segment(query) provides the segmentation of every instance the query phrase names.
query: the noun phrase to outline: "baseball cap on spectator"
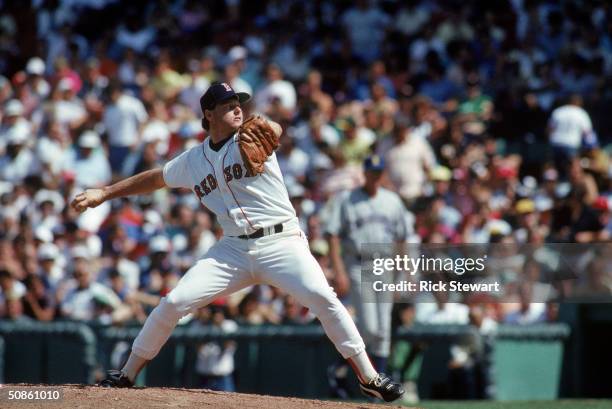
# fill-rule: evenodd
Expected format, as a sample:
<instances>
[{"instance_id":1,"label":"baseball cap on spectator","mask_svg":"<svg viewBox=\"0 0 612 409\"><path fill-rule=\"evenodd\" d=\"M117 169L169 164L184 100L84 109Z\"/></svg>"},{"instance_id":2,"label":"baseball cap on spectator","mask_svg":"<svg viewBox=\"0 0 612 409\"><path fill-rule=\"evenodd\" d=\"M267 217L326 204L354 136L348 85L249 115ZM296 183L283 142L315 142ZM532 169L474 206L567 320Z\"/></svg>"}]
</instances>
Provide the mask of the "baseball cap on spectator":
<instances>
[{"instance_id":1,"label":"baseball cap on spectator","mask_svg":"<svg viewBox=\"0 0 612 409\"><path fill-rule=\"evenodd\" d=\"M539 196L534 199L535 207L538 212L543 212L551 210L553 207L553 201L549 197L543 196Z\"/></svg>"},{"instance_id":2,"label":"baseball cap on spectator","mask_svg":"<svg viewBox=\"0 0 612 409\"><path fill-rule=\"evenodd\" d=\"M168 128L165 124L160 121L152 121L144 127L142 134L143 141L147 143L158 141L167 141L170 137L170 132Z\"/></svg>"},{"instance_id":3,"label":"baseball cap on spectator","mask_svg":"<svg viewBox=\"0 0 612 409\"><path fill-rule=\"evenodd\" d=\"M163 219L161 215L155 210L149 209L144 212L144 217L143 217L145 224L150 224L156 226L161 226L163 223Z\"/></svg>"},{"instance_id":4,"label":"baseball cap on spectator","mask_svg":"<svg viewBox=\"0 0 612 409\"><path fill-rule=\"evenodd\" d=\"M78 142L78 146L82 148L90 149L94 149L100 146L101 142L100 138L96 132L92 131L84 131L80 136Z\"/></svg>"},{"instance_id":5,"label":"baseball cap on spectator","mask_svg":"<svg viewBox=\"0 0 612 409\"><path fill-rule=\"evenodd\" d=\"M536 179L532 176L525 176L521 184L517 188L517 194L522 197L532 197L535 193L538 187Z\"/></svg>"},{"instance_id":6,"label":"baseball cap on spectator","mask_svg":"<svg viewBox=\"0 0 612 409\"><path fill-rule=\"evenodd\" d=\"M64 182L69 183L74 182L76 179L76 172L72 171L74 170L66 169L61 172L61 177Z\"/></svg>"},{"instance_id":7,"label":"baseball cap on spectator","mask_svg":"<svg viewBox=\"0 0 612 409\"><path fill-rule=\"evenodd\" d=\"M39 248L37 254L39 261L50 260L56 260L59 255L59 251L56 245L52 243L43 243Z\"/></svg>"},{"instance_id":8,"label":"baseball cap on spectator","mask_svg":"<svg viewBox=\"0 0 612 409\"><path fill-rule=\"evenodd\" d=\"M498 178L503 179L509 179L513 178L517 176L517 171L514 167L510 166L501 166L496 169L496 174Z\"/></svg>"},{"instance_id":9,"label":"baseball cap on spectator","mask_svg":"<svg viewBox=\"0 0 612 409\"><path fill-rule=\"evenodd\" d=\"M240 104L247 102L251 97L248 93L242 92L236 93L230 85L224 82L222 83L213 83L200 99L200 104L203 115L206 110L212 110L220 103L232 98L237 97ZM204 116L201 124L207 131L209 127L209 122Z\"/></svg>"},{"instance_id":10,"label":"baseball cap on spectator","mask_svg":"<svg viewBox=\"0 0 612 409\"><path fill-rule=\"evenodd\" d=\"M439 166L434 167L430 173L430 176L433 181L450 181L452 177L452 172L447 167L439 165Z\"/></svg>"},{"instance_id":11,"label":"baseball cap on spectator","mask_svg":"<svg viewBox=\"0 0 612 409\"><path fill-rule=\"evenodd\" d=\"M170 242L168 238L164 236L159 235L152 238L149 244L149 249L151 253L166 253L170 251Z\"/></svg>"},{"instance_id":12,"label":"baseball cap on spectator","mask_svg":"<svg viewBox=\"0 0 612 409\"><path fill-rule=\"evenodd\" d=\"M10 128L6 135L7 145L22 145L28 140L29 132L29 128L27 124L23 123L18 123Z\"/></svg>"},{"instance_id":13,"label":"baseball cap on spectator","mask_svg":"<svg viewBox=\"0 0 612 409\"><path fill-rule=\"evenodd\" d=\"M295 183L288 184L287 187L288 193L290 198L304 197L305 192L305 188L299 183L295 182Z\"/></svg>"},{"instance_id":14,"label":"baseball cap on spectator","mask_svg":"<svg viewBox=\"0 0 612 409\"><path fill-rule=\"evenodd\" d=\"M311 253L316 256L325 256L329 254L329 246L326 240L320 239L315 239L317 240L313 240L310 244Z\"/></svg>"},{"instance_id":15,"label":"baseball cap on spectator","mask_svg":"<svg viewBox=\"0 0 612 409\"><path fill-rule=\"evenodd\" d=\"M524 214L533 213L536 209L535 203L533 200L529 199L522 199L518 201L517 202L515 206L516 211L520 214Z\"/></svg>"},{"instance_id":16,"label":"baseball cap on spectator","mask_svg":"<svg viewBox=\"0 0 612 409\"><path fill-rule=\"evenodd\" d=\"M368 157L364 160L363 167L364 165L364 171L383 172L385 167L383 159L379 156L377 155L373 155Z\"/></svg>"},{"instance_id":17,"label":"baseball cap on spectator","mask_svg":"<svg viewBox=\"0 0 612 409\"><path fill-rule=\"evenodd\" d=\"M58 86L58 90L63 92L66 91L72 91L73 87L72 81L68 78L62 78L59 82L57 88Z\"/></svg>"},{"instance_id":18,"label":"baseball cap on spectator","mask_svg":"<svg viewBox=\"0 0 612 409\"><path fill-rule=\"evenodd\" d=\"M41 76L44 74L45 70L46 67L44 62L41 58L37 57L33 57L27 62L26 69L27 74L33 75L37 75Z\"/></svg>"},{"instance_id":19,"label":"baseball cap on spectator","mask_svg":"<svg viewBox=\"0 0 612 409\"><path fill-rule=\"evenodd\" d=\"M333 164L330 158L326 154L322 153L317 153L313 161L313 168L316 170L328 170L333 168Z\"/></svg>"},{"instance_id":20,"label":"baseball cap on spectator","mask_svg":"<svg viewBox=\"0 0 612 409\"><path fill-rule=\"evenodd\" d=\"M47 228L43 226L38 226L34 231L34 239L40 241L44 243L51 243L53 240L53 233Z\"/></svg>"},{"instance_id":21,"label":"baseball cap on spectator","mask_svg":"<svg viewBox=\"0 0 612 409\"><path fill-rule=\"evenodd\" d=\"M20 116L24 114L24 107L22 103L18 100L16 99L11 99L5 104L4 109L4 115L8 117L11 116Z\"/></svg>"},{"instance_id":22,"label":"baseball cap on spectator","mask_svg":"<svg viewBox=\"0 0 612 409\"><path fill-rule=\"evenodd\" d=\"M185 250L188 246L188 239L184 234L178 233L180 234L175 234L172 238L172 246L175 251L180 252Z\"/></svg>"},{"instance_id":23,"label":"baseball cap on spectator","mask_svg":"<svg viewBox=\"0 0 612 409\"><path fill-rule=\"evenodd\" d=\"M336 123L336 127L342 131L345 131L349 129L353 129L356 127L356 123L355 119L351 116L345 116L347 117L340 118Z\"/></svg>"},{"instance_id":24,"label":"baseball cap on spectator","mask_svg":"<svg viewBox=\"0 0 612 409\"><path fill-rule=\"evenodd\" d=\"M543 179L546 181L553 181L551 182L557 181L558 177L558 173L556 169L552 168L550 168L546 170L543 175Z\"/></svg>"},{"instance_id":25,"label":"baseball cap on spectator","mask_svg":"<svg viewBox=\"0 0 612 409\"><path fill-rule=\"evenodd\" d=\"M70 254L71 254L72 259L87 259L91 256L89 251L86 246L80 245L78 245L73 247Z\"/></svg>"},{"instance_id":26,"label":"baseball cap on spectator","mask_svg":"<svg viewBox=\"0 0 612 409\"><path fill-rule=\"evenodd\" d=\"M593 203L592 207L597 210L604 212L607 212L609 209L609 205L608 200L605 196L600 196L596 198L596 199Z\"/></svg>"},{"instance_id":27,"label":"baseball cap on spectator","mask_svg":"<svg viewBox=\"0 0 612 409\"><path fill-rule=\"evenodd\" d=\"M500 235L505 236L511 234L513 228L505 220L499 220L495 219L497 220L492 220L487 223L487 229L491 235Z\"/></svg>"},{"instance_id":28,"label":"baseball cap on spectator","mask_svg":"<svg viewBox=\"0 0 612 409\"><path fill-rule=\"evenodd\" d=\"M39 206L46 202L51 202L53 205L55 213L60 213L64 208L65 202L62 196L59 192L45 189L40 189L34 197L34 202Z\"/></svg>"},{"instance_id":29,"label":"baseball cap on spectator","mask_svg":"<svg viewBox=\"0 0 612 409\"><path fill-rule=\"evenodd\" d=\"M248 53L247 49L245 47L237 45L237 46L232 47L229 51L228 56L231 62L233 62L244 59L247 57Z\"/></svg>"}]
</instances>

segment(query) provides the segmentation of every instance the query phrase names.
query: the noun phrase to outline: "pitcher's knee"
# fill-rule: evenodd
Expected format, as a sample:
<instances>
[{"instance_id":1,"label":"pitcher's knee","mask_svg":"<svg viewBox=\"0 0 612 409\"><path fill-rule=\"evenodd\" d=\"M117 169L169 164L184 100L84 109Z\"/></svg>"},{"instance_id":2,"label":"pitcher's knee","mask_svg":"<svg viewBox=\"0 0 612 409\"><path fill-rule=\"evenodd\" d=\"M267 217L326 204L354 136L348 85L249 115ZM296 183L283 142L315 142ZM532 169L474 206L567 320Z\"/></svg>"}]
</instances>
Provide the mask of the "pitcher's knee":
<instances>
[{"instance_id":1,"label":"pitcher's knee","mask_svg":"<svg viewBox=\"0 0 612 409\"><path fill-rule=\"evenodd\" d=\"M185 302L171 293L167 296L162 298L159 304L155 310L159 318L170 321L177 321L189 312L189 310Z\"/></svg>"},{"instance_id":2,"label":"pitcher's knee","mask_svg":"<svg viewBox=\"0 0 612 409\"><path fill-rule=\"evenodd\" d=\"M344 307L330 287L327 288L312 292L308 298L308 305L304 305L318 318L322 320L329 316L336 316L344 311Z\"/></svg>"}]
</instances>

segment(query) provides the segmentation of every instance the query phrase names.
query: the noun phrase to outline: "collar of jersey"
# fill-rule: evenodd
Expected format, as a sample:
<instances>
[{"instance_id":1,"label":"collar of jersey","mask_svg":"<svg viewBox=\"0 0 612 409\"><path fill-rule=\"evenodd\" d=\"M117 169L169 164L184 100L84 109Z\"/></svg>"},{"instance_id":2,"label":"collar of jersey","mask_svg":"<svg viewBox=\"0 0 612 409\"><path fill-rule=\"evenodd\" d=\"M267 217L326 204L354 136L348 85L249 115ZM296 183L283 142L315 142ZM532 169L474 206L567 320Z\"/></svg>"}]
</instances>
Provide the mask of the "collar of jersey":
<instances>
[{"instance_id":1,"label":"collar of jersey","mask_svg":"<svg viewBox=\"0 0 612 409\"><path fill-rule=\"evenodd\" d=\"M225 139L222 143L218 150L213 149L212 144L212 138L209 138L207 145L208 145L209 150L210 150L217 153L221 151L224 147L228 146L228 142L229 142L235 138L236 133L233 134Z\"/></svg>"}]
</instances>

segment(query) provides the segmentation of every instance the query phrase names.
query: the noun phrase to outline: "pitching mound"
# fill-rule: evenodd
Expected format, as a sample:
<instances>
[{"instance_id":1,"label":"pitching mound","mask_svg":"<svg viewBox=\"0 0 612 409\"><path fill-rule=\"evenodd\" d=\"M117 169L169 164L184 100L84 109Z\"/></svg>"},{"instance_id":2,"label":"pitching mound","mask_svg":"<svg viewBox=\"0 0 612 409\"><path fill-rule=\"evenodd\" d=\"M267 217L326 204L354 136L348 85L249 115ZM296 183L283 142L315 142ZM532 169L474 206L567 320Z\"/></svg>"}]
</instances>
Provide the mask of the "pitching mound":
<instances>
[{"instance_id":1,"label":"pitching mound","mask_svg":"<svg viewBox=\"0 0 612 409\"><path fill-rule=\"evenodd\" d=\"M368 404L313 400L236 393L218 392L201 389L156 388L110 389L92 386L74 385L61 385L49 386L17 384L13 385L5 384L0 387L0 407L31 408L41 409L50 407L63 408L143 409L154 408L183 408L187 409L200 408L223 409L299 409L304 408L337 409L352 409L401 408L396 404ZM47 391L44 395L53 390L59 390L62 395L58 402L51 399L34 401L9 399L9 391ZM10 395L16 396L14 392Z\"/></svg>"}]
</instances>

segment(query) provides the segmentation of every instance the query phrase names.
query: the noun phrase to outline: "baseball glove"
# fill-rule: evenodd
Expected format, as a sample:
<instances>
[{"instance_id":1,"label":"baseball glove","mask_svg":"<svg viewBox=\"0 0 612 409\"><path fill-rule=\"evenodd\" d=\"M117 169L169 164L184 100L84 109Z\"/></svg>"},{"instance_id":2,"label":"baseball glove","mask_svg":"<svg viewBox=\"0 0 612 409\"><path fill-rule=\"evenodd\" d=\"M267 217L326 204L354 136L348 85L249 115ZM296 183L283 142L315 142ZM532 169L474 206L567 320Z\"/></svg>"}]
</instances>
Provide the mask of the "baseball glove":
<instances>
[{"instance_id":1,"label":"baseball glove","mask_svg":"<svg viewBox=\"0 0 612 409\"><path fill-rule=\"evenodd\" d=\"M279 138L269 123L263 117L255 115L248 118L240 127L238 133L238 142L239 148L244 164L253 176L263 173L264 169L264 164L267 159L279 146Z\"/></svg>"}]
</instances>

